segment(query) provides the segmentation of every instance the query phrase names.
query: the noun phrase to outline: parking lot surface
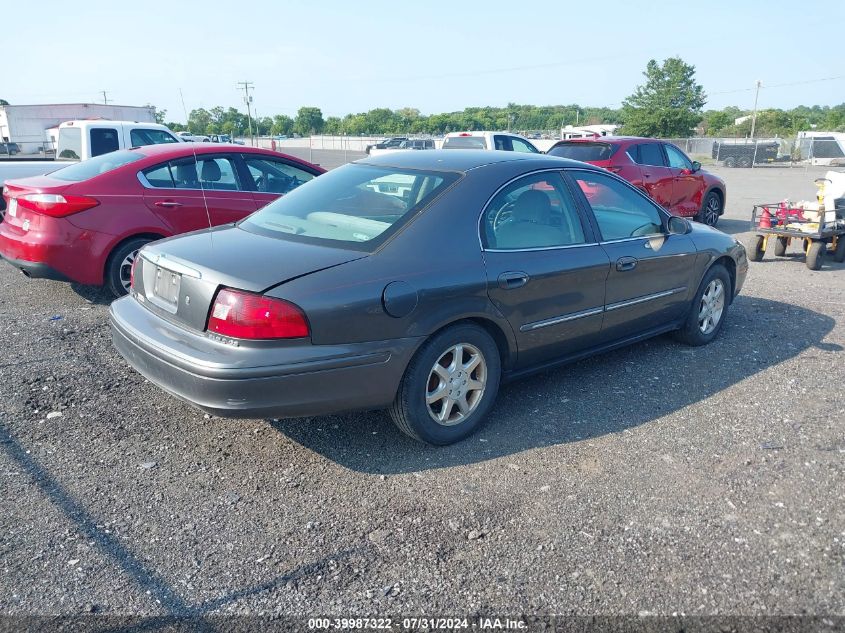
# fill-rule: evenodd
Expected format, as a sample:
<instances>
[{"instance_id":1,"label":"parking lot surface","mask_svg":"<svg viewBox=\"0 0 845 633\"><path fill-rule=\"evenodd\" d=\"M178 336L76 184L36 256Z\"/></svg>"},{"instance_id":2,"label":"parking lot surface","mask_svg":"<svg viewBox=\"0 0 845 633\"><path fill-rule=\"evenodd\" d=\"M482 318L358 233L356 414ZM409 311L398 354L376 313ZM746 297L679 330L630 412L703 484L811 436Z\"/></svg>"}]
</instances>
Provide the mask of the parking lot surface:
<instances>
[{"instance_id":1,"label":"parking lot surface","mask_svg":"<svg viewBox=\"0 0 845 633\"><path fill-rule=\"evenodd\" d=\"M110 345L106 295L91 288L25 278L5 264L0 265L0 442L0 614L100 614L187 615L245 613L314 615L528 613L597 614L845 614L845 351L845 265L829 263L819 272L809 271L794 246L792 256L752 264L744 291L730 309L722 335L708 347L689 349L666 336L504 386L486 427L463 443L440 449L416 444L398 432L383 412L293 420L227 420L207 416L160 392L127 366ZM714 170L728 180L728 210L719 227L738 235L746 230L751 203L813 197L815 169Z\"/></svg>"}]
</instances>

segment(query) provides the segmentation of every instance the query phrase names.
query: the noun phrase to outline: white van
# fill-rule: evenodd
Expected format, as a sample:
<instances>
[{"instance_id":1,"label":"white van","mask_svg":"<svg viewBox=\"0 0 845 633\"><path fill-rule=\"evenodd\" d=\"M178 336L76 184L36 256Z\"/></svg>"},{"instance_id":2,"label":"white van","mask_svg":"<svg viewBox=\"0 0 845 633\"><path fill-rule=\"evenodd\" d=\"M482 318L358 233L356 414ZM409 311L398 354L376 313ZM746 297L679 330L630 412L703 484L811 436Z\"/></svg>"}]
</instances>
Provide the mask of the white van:
<instances>
[{"instance_id":1,"label":"white van","mask_svg":"<svg viewBox=\"0 0 845 633\"><path fill-rule=\"evenodd\" d=\"M58 129L56 159L60 161L84 160L120 149L132 147L166 143L183 142L165 126L160 124L128 121L93 120L75 120L61 123Z\"/></svg>"}]
</instances>

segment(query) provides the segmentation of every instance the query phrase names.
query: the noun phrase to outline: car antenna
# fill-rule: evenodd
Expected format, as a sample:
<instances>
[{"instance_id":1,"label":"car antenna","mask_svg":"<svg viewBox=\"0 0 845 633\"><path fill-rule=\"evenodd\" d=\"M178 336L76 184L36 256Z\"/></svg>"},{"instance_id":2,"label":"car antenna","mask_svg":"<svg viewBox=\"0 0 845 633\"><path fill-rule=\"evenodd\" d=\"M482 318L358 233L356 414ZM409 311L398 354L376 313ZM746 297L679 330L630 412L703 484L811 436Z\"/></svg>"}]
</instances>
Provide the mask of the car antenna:
<instances>
[{"instance_id":1,"label":"car antenna","mask_svg":"<svg viewBox=\"0 0 845 633\"><path fill-rule=\"evenodd\" d=\"M209 226L210 249L213 250L213 227L210 216L210 213L207 201L206 193L200 177L201 171L198 175L198 181L202 195L205 210ZM187 123L189 119L181 87L179 88L179 92L185 118ZM193 155L195 162L195 169L199 170L199 166L194 141L190 141Z\"/></svg>"}]
</instances>

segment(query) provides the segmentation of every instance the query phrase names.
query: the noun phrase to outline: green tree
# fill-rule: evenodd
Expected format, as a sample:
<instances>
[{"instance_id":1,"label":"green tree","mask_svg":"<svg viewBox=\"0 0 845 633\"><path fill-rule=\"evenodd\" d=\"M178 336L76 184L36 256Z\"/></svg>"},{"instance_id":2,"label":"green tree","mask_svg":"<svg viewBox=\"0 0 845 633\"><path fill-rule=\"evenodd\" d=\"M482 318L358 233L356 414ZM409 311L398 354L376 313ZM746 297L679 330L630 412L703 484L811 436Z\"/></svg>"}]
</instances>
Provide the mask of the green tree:
<instances>
[{"instance_id":1,"label":"green tree","mask_svg":"<svg viewBox=\"0 0 845 633\"><path fill-rule=\"evenodd\" d=\"M3 99L0 99L0 106L5 106L10 105L9 102Z\"/></svg>"},{"instance_id":2,"label":"green tree","mask_svg":"<svg viewBox=\"0 0 845 633\"><path fill-rule=\"evenodd\" d=\"M188 131L192 134L205 134L207 129L211 123L211 116L209 112L202 108L201 108L190 111L188 119Z\"/></svg>"},{"instance_id":3,"label":"green tree","mask_svg":"<svg viewBox=\"0 0 845 633\"><path fill-rule=\"evenodd\" d=\"M290 117L286 115L277 115L273 118L273 122L270 133L273 135L282 135L289 136L292 134L294 126L294 120Z\"/></svg>"},{"instance_id":4,"label":"green tree","mask_svg":"<svg viewBox=\"0 0 845 633\"><path fill-rule=\"evenodd\" d=\"M650 60L644 73L646 84L637 87L636 91L623 102L622 115L624 122L623 133L639 136L670 137L680 137L689 136L702 117L702 109L707 100L702 86L695 82L695 67L685 63L681 58L673 57L665 60L661 65L655 60Z\"/></svg>"},{"instance_id":5,"label":"green tree","mask_svg":"<svg viewBox=\"0 0 845 633\"><path fill-rule=\"evenodd\" d=\"M298 110L294 124L294 130L304 137L315 133L319 133L322 131L324 124L323 116L320 108L316 107L302 107Z\"/></svg>"},{"instance_id":6,"label":"green tree","mask_svg":"<svg viewBox=\"0 0 845 633\"><path fill-rule=\"evenodd\" d=\"M159 124L164 124L167 110L160 110L155 106L149 103L144 105L152 110L155 122ZM8 105L1 100L0 101L0 105Z\"/></svg>"}]
</instances>

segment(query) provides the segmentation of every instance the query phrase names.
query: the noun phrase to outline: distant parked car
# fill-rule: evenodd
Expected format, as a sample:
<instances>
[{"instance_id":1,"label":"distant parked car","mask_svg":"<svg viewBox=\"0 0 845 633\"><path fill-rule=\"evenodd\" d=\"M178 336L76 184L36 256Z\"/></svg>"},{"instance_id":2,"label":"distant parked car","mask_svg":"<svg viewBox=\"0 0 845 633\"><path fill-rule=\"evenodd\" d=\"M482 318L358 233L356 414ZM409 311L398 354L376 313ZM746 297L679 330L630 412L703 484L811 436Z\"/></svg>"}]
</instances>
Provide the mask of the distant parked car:
<instances>
[{"instance_id":1,"label":"distant parked car","mask_svg":"<svg viewBox=\"0 0 845 633\"><path fill-rule=\"evenodd\" d=\"M0 155L15 155L21 152L20 147L17 142L0 142Z\"/></svg>"},{"instance_id":2,"label":"distant parked car","mask_svg":"<svg viewBox=\"0 0 845 633\"><path fill-rule=\"evenodd\" d=\"M5 182L3 193L8 208L0 224L0 256L27 276L106 286L116 297L128 292L131 266L139 249L148 242L189 231L235 222L326 171L321 168L293 157L261 149L240 146L229 149L219 145L171 143L116 151L40 176Z\"/></svg>"},{"instance_id":3,"label":"distant parked car","mask_svg":"<svg viewBox=\"0 0 845 633\"><path fill-rule=\"evenodd\" d=\"M365 147L365 151L368 155L372 149L398 149L402 142L408 140L407 137L394 137L387 139L385 139L375 144L368 145Z\"/></svg>"},{"instance_id":4,"label":"distant parked car","mask_svg":"<svg viewBox=\"0 0 845 633\"><path fill-rule=\"evenodd\" d=\"M442 445L459 441L478 429L493 406L500 382L671 331L690 346L706 345L718 336L749 269L745 248L731 236L669 214L624 180L599 168L544 155L470 151L406 151L344 165L294 191L236 225L193 233L146 246L138 256L130 295L111 303L111 337L118 351L138 371L164 391L215 415L242 418L308 417L364 409L387 409L400 430L417 440ZM569 379L553 374L548 380L569 380L569 389L589 389L575 371ZM684 362L711 362L703 355ZM662 398L659 385L649 395Z\"/></svg>"},{"instance_id":5,"label":"distant parked car","mask_svg":"<svg viewBox=\"0 0 845 633\"><path fill-rule=\"evenodd\" d=\"M541 153L529 140L522 136L507 132L483 131L457 132L447 134L442 145L442 149L471 149L494 150L512 151L528 153Z\"/></svg>"},{"instance_id":6,"label":"distant parked car","mask_svg":"<svg viewBox=\"0 0 845 633\"><path fill-rule=\"evenodd\" d=\"M211 138L206 135L195 135L188 132L179 132L178 134L183 141L190 142L211 142Z\"/></svg>"},{"instance_id":7,"label":"distant parked car","mask_svg":"<svg viewBox=\"0 0 845 633\"><path fill-rule=\"evenodd\" d=\"M431 150L435 149L435 143L433 139L408 139L400 143L398 147L382 149L374 147L369 150L369 155L374 156L398 151L411 150Z\"/></svg>"},{"instance_id":8,"label":"distant parked car","mask_svg":"<svg viewBox=\"0 0 845 633\"><path fill-rule=\"evenodd\" d=\"M547 154L586 162L612 171L644 192L674 215L689 217L714 227L724 212L726 199L726 186L722 179L702 169L699 162L690 160L681 150L671 143L655 139L634 137L601 137L563 140L548 149Z\"/></svg>"}]
</instances>

